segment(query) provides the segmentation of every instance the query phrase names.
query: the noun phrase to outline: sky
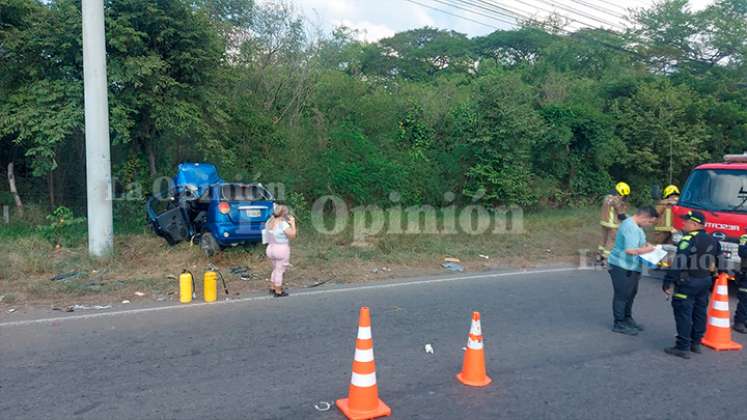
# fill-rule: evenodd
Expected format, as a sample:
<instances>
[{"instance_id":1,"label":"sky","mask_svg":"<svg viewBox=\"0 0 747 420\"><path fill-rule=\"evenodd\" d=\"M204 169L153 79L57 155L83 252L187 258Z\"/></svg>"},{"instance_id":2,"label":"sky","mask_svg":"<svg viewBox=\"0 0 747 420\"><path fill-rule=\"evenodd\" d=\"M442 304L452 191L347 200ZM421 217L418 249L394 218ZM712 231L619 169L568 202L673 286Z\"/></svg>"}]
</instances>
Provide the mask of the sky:
<instances>
[{"instance_id":1,"label":"sky","mask_svg":"<svg viewBox=\"0 0 747 420\"><path fill-rule=\"evenodd\" d=\"M359 30L359 39L369 41L375 41L405 30L427 26L453 30L473 36L485 35L499 29L509 29L516 20L509 17L495 14L498 5L510 11L517 11L533 18L545 18L552 10L566 17L574 16L579 22L570 22L572 29L582 26L591 26L612 28L624 26L624 20L613 15L623 16L626 12L620 4L636 8L650 6L656 0L459 0L287 0L317 28L327 32L338 26L343 25ZM699 10L710 4L715 0L691 0L689 3L692 10ZM470 11L457 8L465 8Z\"/></svg>"}]
</instances>

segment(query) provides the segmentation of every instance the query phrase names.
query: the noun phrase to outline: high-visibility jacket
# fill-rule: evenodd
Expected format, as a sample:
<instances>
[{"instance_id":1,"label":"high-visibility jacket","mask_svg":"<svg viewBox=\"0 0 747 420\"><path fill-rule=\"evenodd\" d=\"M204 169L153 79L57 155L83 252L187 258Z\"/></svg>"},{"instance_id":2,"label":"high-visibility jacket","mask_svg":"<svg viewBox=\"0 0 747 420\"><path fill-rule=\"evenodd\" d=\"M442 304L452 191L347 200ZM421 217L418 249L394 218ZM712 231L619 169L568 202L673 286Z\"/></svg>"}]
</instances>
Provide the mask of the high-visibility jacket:
<instances>
[{"instance_id":1,"label":"high-visibility jacket","mask_svg":"<svg viewBox=\"0 0 747 420\"><path fill-rule=\"evenodd\" d=\"M656 206L657 213L659 214L654 230L658 232L667 232L671 233L675 231L673 227L672 220L673 216L672 211L672 207L677 204L677 198L673 197L668 198L660 200Z\"/></svg>"},{"instance_id":2,"label":"high-visibility jacket","mask_svg":"<svg viewBox=\"0 0 747 420\"><path fill-rule=\"evenodd\" d=\"M627 202L622 198L624 197L614 194L609 194L604 197L601 209L600 222L601 225L608 228L614 229L618 228L620 220L617 216L626 214L628 207Z\"/></svg>"}]
</instances>

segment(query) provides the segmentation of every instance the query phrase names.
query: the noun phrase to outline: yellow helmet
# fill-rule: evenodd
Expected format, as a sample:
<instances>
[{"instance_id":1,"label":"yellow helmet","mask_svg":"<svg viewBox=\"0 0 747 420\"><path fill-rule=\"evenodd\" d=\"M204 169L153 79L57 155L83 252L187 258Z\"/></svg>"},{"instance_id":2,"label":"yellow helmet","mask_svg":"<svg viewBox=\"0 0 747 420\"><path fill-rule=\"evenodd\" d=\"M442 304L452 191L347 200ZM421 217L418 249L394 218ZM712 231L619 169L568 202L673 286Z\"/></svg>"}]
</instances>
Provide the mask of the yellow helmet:
<instances>
[{"instance_id":1,"label":"yellow helmet","mask_svg":"<svg viewBox=\"0 0 747 420\"><path fill-rule=\"evenodd\" d=\"M615 187L615 189L620 196L626 196L630 195L631 189L629 185L627 183L623 182L618 182Z\"/></svg>"},{"instance_id":2,"label":"yellow helmet","mask_svg":"<svg viewBox=\"0 0 747 420\"><path fill-rule=\"evenodd\" d=\"M665 199L671 196L672 195L680 195L680 191L678 187L675 185L668 185L663 191L663 198Z\"/></svg>"}]
</instances>

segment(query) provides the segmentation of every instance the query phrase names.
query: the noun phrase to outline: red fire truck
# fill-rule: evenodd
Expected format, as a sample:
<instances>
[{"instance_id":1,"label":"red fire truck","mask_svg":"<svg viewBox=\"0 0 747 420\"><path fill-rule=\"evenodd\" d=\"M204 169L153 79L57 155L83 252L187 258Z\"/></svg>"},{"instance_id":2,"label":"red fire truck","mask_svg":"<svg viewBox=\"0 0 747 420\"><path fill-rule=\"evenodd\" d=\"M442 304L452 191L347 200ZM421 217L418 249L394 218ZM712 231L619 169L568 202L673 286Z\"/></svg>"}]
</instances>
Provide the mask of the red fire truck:
<instances>
[{"instance_id":1,"label":"red fire truck","mask_svg":"<svg viewBox=\"0 0 747 420\"><path fill-rule=\"evenodd\" d=\"M723 163L710 163L701 165L695 168L689 176L683 188L678 204L673 207L673 224L676 229L681 229L683 223L680 217L691 210L698 210L704 213L707 219L706 231L721 242L723 252L727 266L731 269L738 269L740 261L737 251L739 237L747 233L747 153L740 155L725 155ZM673 239L676 244L681 238L682 234L674 234Z\"/></svg>"}]
</instances>

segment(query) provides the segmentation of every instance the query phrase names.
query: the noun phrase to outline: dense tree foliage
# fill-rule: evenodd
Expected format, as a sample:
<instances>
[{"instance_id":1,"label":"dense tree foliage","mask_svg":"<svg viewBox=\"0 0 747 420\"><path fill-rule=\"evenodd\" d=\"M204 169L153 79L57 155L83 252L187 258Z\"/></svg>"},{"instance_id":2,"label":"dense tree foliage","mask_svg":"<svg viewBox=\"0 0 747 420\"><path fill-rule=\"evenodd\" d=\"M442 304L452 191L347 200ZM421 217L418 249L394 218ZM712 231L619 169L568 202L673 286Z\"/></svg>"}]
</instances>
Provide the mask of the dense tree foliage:
<instances>
[{"instance_id":1,"label":"dense tree foliage","mask_svg":"<svg viewBox=\"0 0 747 420\"><path fill-rule=\"evenodd\" d=\"M685 0L660 1L651 9L634 12L630 29L624 35L590 28L570 33L551 24L535 23L473 39L456 32L428 27L406 31L374 43L359 42L355 32L342 26L329 35L309 35L307 24L284 2L255 4L249 0L106 0L106 18L113 167L118 191L149 184L156 175L171 175L176 164L187 159L216 162L226 178L285 183L288 190L312 199L324 194L337 194L352 203L388 202L390 192L399 192L402 203L442 203L445 192L455 192L462 201L480 200L494 204L579 205L598 198L618 179L629 181L641 200L647 198L652 184L682 181L694 164L747 149L747 7L743 0L720 0L702 11L691 12ZM36 201L82 206L85 197L80 1L0 0L0 164L14 162L22 194Z\"/></svg>"}]
</instances>

